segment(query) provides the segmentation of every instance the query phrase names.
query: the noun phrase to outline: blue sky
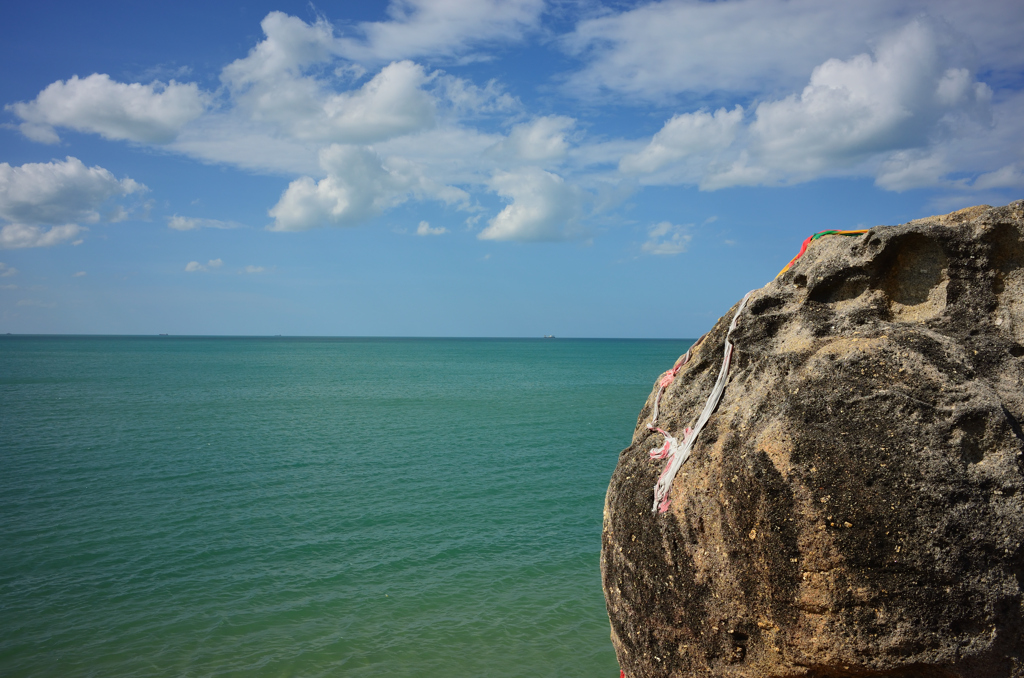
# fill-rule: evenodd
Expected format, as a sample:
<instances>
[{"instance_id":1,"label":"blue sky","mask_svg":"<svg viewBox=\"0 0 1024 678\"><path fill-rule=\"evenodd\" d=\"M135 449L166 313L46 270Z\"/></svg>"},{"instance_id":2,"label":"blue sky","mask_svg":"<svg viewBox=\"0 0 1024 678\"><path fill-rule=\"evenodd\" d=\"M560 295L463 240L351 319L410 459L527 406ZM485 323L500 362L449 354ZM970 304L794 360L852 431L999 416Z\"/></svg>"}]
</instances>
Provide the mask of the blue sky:
<instances>
[{"instance_id":1,"label":"blue sky","mask_svg":"<svg viewBox=\"0 0 1024 678\"><path fill-rule=\"evenodd\" d=\"M893 224L980 203L1003 204L1024 196L1024 6L1020 2L759 0L624 2L517 0L402 0L350 3L260 2L34 2L6 8L0 31L0 104L0 333L465 336L696 337L745 292L768 282L814 230Z\"/></svg>"}]
</instances>

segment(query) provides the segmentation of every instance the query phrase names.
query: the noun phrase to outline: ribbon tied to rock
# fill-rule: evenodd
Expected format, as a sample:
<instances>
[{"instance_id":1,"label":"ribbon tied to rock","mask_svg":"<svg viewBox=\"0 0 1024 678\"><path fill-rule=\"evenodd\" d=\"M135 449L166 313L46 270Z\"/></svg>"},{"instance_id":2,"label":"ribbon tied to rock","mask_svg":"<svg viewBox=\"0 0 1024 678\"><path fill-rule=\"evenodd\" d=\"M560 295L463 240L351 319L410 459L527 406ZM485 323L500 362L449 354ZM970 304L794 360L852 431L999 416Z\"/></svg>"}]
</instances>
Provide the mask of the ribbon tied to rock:
<instances>
[{"instance_id":1,"label":"ribbon tied to rock","mask_svg":"<svg viewBox=\"0 0 1024 678\"><path fill-rule=\"evenodd\" d=\"M661 378L652 411L652 421L646 425L648 429L664 436L665 440L662 446L651 450L649 454L652 459L667 459L666 464L654 488L654 498L652 513L663 513L668 510L670 503L669 492L680 467L689 458L695 441L720 401L727 381L733 348L731 341L732 332L736 329L739 317L745 306L752 292L748 292L741 301L727 331L724 346L724 357L716 382L697 421L692 428L684 428L681 441L657 425L661 398L665 390L674 380L683 366L689 362L693 350L699 345L703 338L697 340L678 363Z\"/></svg>"}]
</instances>

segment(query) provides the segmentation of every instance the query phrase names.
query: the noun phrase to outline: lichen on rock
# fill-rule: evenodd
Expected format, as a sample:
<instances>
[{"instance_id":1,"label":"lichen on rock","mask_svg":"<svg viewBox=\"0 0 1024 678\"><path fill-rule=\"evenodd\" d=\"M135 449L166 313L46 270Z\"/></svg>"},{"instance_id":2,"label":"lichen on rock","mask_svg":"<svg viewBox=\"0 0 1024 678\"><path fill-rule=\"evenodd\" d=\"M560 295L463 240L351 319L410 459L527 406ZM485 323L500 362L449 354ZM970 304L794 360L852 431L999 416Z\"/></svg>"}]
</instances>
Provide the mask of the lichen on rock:
<instances>
[{"instance_id":1,"label":"lichen on rock","mask_svg":"<svg viewBox=\"0 0 1024 678\"><path fill-rule=\"evenodd\" d=\"M654 392L641 412L631 446L622 452L606 497L601 565L615 651L627 677L816 678L883 676L965 678L1024 676L1024 430L1024 200L999 208L978 207L895 226L874 228L862 236L822 238L787 272L752 294L732 338L736 348L725 394L672 485L668 513L651 515L653 488L663 465L648 455L664 438L647 429ZM660 422L670 432L693 424L717 376L733 307L712 329L662 396Z\"/></svg>"}]
</instances>

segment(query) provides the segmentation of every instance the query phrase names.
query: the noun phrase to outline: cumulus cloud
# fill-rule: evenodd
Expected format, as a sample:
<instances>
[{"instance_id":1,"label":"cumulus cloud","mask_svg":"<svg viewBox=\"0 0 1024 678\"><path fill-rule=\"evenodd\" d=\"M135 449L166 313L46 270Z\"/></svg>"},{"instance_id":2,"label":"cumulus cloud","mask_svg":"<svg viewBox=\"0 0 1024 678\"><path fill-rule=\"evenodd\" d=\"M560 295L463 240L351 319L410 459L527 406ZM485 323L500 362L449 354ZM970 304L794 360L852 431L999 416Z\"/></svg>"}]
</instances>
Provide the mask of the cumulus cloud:
<instances>
[{"instance_id":1,"label":"cumulus cloud","mask_svg":"<svg viewBox=\"0 0 1024 678\"><path fill-rule=\"evenodd\" d=\"M270 228L276 231L301 231L329 224L343 226L355 225L381 213L386 208L401 202L404 188L401 178L384 168L380 157L370 150L362 147L334 145L321 152L321 163L329 175L318 182L308 176L292 181L278 202L268 213L276 220Z\"/></svg>"},{"instance_id":2,"label":"cumulus cloud","mask_svg":"<svg viewBox=\"0 0 1024 678\"><path fill-rule=\"evenodd\" d=\"M420 221L417 228L416 233L419 236L443 235L449 231L446 228L442 227L431 227L428 221Z\"/></svg>"},{"instance_id":3,"label":"cumulus cloud","mask_svg":"<svg viewBox=\"0 0 1024 678\"><path fill-rule=\"evenodd\" d=\"M162 144L172 141L184 125L200 116L206 110L208 98L194 83L156 82L146 85L138 83L125 84L114 81L107 74L93 74L83 79L74 76L68 80L51 83L31 102L19 102L6 107L23 120L20 129L28 138L45 143L55 143L60 140L55 128L62 127L84 132L98 133L108 139L136 141L141 143Z\"/></svg>"},{"instance_id":4,"label":"cumulus cloud","mask_svg":"<svg viewBox=\"0 0 1024 678\"><path fill-rule=\"evenodd\" d=\"M46 163L29 163L16 167L0 162L0 218L16 223L28 225L57 224L73 221L96 222L100 220L99 209L108 199L146 191L146 187L129 178L119 180L109 171L98 166L86 167L79 159L69 156L65 160Z\"/></svg>"},{"instance_id":5,"label":"cumulus cloud","mask_svg":"<svg viewBox=\"0 0 1024 678\"><path fill-rule=\"evenodd\" d=\"M324 121L313 121L309 129L297 129L295 135L346 143L368 143L402 135L432 126L434 122L434 108L432 99L421 88L427 79L423 67L410 61L400 61L388 65L357 91L333 95L324 102Z\"/></svg>"},{"instance_id":6,"label":"cumulus cloud","mask_svg":"<svg viewBox=\"0 0 1024 678\"><path fill-rule=\"evenodd\" d=\"M174 150L210 162L225 162L247 168L305 174L315 171L318 150L330 143L365 144L382 142L431 129L437 125L439 109L450 118L506 113L520 104L493 79L482 86L438 71L428 73L423 66L401 58L376 66L371 78L360 83L367 69L346 59L346 46L375 49L373 40L344 42L325 18L309 23L280 12L270 12L261 23L265 36L249 53L221 70L223 89L215 93L201 91L194 83L120 83L103 74L54 82L30 102L20 102L8 107L22 119L22 130L39 141L56 142L59 127L100 134L108 138L167 145ZM474 32L479 22L506 30L527 7L542 8L541 0L506 3L468 3L460 9L458 3L394 4L391 21L366 26L377 32L397 24L422 36L438 22L449 22L448 29L459 23L476 40L492 40L495 34Z\"/></svg>"},{"instance_id":7,"label":"cumulus cloud","mask_svg":"<svg viewBox=\"0 0 1024 678\"><path fill-rule=\"evenodd\" d=\"M496 155L503 155L535 163L560 159L565 156L569 148L568 133L575 127L575 119L565 116L542 116L530 122L514 125L507 138L496 144L493 150Z\"/></svg>"},{"instance_id":8,"label":"cumulus cloud","mask_svg":"<svg viewBox=\"0 0 1024 678\"><path fill-rule=\"evenodd\" d=\"M206 265L201 264L197 261L190 261L185 267L185 272L204 272L213 269L219 268L224 264L221 258L209 260Z\"/></svg>"},{"instance_id":9,"label":"cumulus cloud","mask_svg":"<svg viewBox=\"0 0 1024 678\"><path fill-rule=\"evenodd\" d=\"M975 17L952 0L828 3L817 0L663 0L592 13L557 43L582 60L583 67L544 91L546 112L557 111L561 95L610 96L621 102L667 103L658 132L640 139L615 138L592 119L531 112L495 79L478 84L409 60L463 64L489 57L472 51L522 39L540 26L544 0L393 0L385 20L336 27L323 18L307 22L280 12L269 12L261 23L264 35L247 54L224 67L217 93L202 92L195 84L124 84L99 74L52 83L32 101L11 105L26 133L53 142L61 127L153 144L206 161L287 174L292 180L269 211L272 231L359 225L409 200L436 200L474 214L471 227L485 240L560 240L581 235L583 218L613 207L640 184L685 184L712 190L731 186L788 184L828 176L869 176L886 191L933 186L982 191L1019 186L1024 160L1019 147L1022 99L1005 86L995 94L976 74L991 82L1012 63L1024 68L1016 23L992 19L1013 14L1010 2L986 3ZM67 201L41 200L33 209L52 212L45 218L8 218L9 241L40 243L75 239L69 232L44 229L125 218L123 207L60 209ZM174 214L166 220L170 229L228 228L239 224ZM685 245L685 230L649 236L651 254ZM473 194L493 191L506 201L499 214L485 213ZM977 60L963 33L980 42ZM105 200L128 194L124 184Z\"/></svg>"},{"instance_id":10,"label":"cumulus cloud","mask_svg":"<svg viewBox=\"0 0 1024 678\"><path fill-rule=\"evenodd\" d=\"M267 269L265 267L252 265L246 265L241 271L247 274L258 274L265 273Z\"/></svg>"},{"instance_id":11,"label":"cumulus cloud","mask_svg":"<svg viewBox=\"0 0 1024 678\"><path fill-rule=\"evenodd\" d=\"M619 165L620 170L627 173L654 172L668 164L694 154L706 153L729 147L734 141L743 120L743 108L737 105L731 112L722 107L712 114L704 111L674 115L641 152L624 156Z\"/></svg>"},{"instance_id":12,"label":"cumulus cloud","mask_svg":"<svg viewBox=\"0 0 1024 678\"><path fill-rule=\"evenodd\" d=\"M327 176L319 181L307 176L291 182L276 205L268 213L276 221L268 228L275 231L300 231L330 224L341 226L357 225L414 196L424 199L429 198L440 200L449 204L463 201L469 197L462 190L440 184L429 178L417 164L401 158L390 158L387 165L377 153L365 147L334 144L320 151L320 163Z\"/></svg>"},{"instance_id":13,"label":"cumulus cloud","mask_svg":"<svg viewBox=\"0 0 1024 678\"><path fill-rule=\"evenodd\" d=\"M497 172L491 180L491 188L501 196L512 201L499 214L489 221L489 225L478 235L479 239L522 241L555 241L581 236L581 222L586 195L581 189L565 182L562 177L535 167L529 167L512 172Z\"/></svg>"},{"instance_id":14,"label":"cumulus cloud","mask_svg":"<svg viewBox=\"0 0 1024 678\"><path fill-rule=\"evenodd\" d=\"M674 225L666 220L651 227L648 231L648 239L642 244L642 251L649 254L658 255L676 255L686 251L692 238L689 231L693 224L683 225Z\"/></svg>"},{"instance_id":15,"label":"cumulus cloud","mask_svg":"<svg viewBox=\"0 0 1024 678\"><path fill-rule=\"evenodd\" d=\"M847 60L831 59L814 69L809 82L801 94L759 104L751 128L753 146L769 165L793 174L815 176L832 167L850 164L875 153L923 147L937 134L940 121L946 116L987 114L992 92L984 83L977 82L966 69L947 67L936 34L927 24L915 21L898 33L882 42L873 56L862 54Z\"/></svg>"},{"instance_id":16,"label":"cumulus cloud","mask_svg":"<svg viewBox=\"0 0 1024 678\"><path fill-rule=\"evenodd\" d=\"M859 54L846 59L830 59L813 69L808 83L800 93L762 101L745 114L741 107L674 115L640 152L623 156L619 170L639 175L645 183L693 183L708 191L738 185L776 185L846 174L875 175L877 185L888 190L940 185L957 164L950 161L944 145L970 128L980 131L991 119L992 90L955 61L948 38L927 21L917 19L880 41L872 54Z\"/></svg>"},{"instance_id":17,"label":"cumulus cloud","mask_svg":"<svg viewBox=\"0 0 1024 678\"><path fill-rule=\"evenodd\" d=\"M224 221L212 219L185 217L176 214L168 218L168 227L174 230L185 231L203 228L228 229L238 228L242 225L232 221Z\"/></svg>"},{"instance_id":18,"label":"cumulus cloud","mask_svg":"<svg viewBox=\"0 0 1024 678\"><path fill-rule=\"evenodd\" d=\"M955 28L966 38L958 41L963 44L973 43L980 68L998 78L1006 76L1015 79L1024 63L1024 52L1018 48L1022 16L1013 2L964 3L959 0L863 0L847 3L829 3L816 0L733 0L722 2L695 2L691 0L666 0L648 3L622 12L609 12L579 22L573 31L560 40L567 52L583 58L584 67L569 77L567 87L579 95L626 94L638 103L681 95L713 98L720 92L737 92L752 96L799 88L812 68L830 58L846 59L866 51L876 36L898 30L911 16L927 14Z\"/></svg>"},{"instance_id":19,"label":"cumulus cloud","mask_svg":"<svg viewBox=\"0 0 1024 678\"><path fill-rule=\"evenodd\" d=\"M361 23L356 27L362 38L348 37L339 40L339 52L349 58L356 60L387 61L421 56L452 55L462 53L476 45L498 41L506 42L520 39L525 32L536 26L544 9L544 0L448 0L441 2L426 0L392 0L388 7L389 20L385 21Z\"/></svg>"},{"instance_id":20,"label":"cumulus cloud","mask_svg":"<svg viewBox=\"0 0 1024 678\"><path fill-rule=\"evenodd\" d=\"M18 273L18 269L11 267L4 263L0 261L0 277L12 277Z\"/></svg>"},{"instance_id":21,"label":"cumulus cloud","mask_svg":"<svg viewBox=\"0 0 1024 678\"><path fill-rule=\"evenodd\" d=\"M329 61L335 51L333 27L323 18L312 24L308 24L296 17L289 16L280 11L272 11L260 23L266 38L253 47L247 56L231 63L223 69L221 79L231 87L237 89L263 82L274 81L285 75L297 76L305 67Z\"/></svg>"},{"instance_id":22,"label":"cumulus cloud","mask_svg":"<svg viewBox=\"0 0 1024 678\"><path fill-rule=\"evenodd\" d=\"M260 123L273 125L290 137L299 140L345 143L370 143L432 126L434 122L434 101L422 88L429 78L421 66L410 61L397 61L386 66L365 84L353 91L334 92L327 80L306 74L309 67L335 61L338 45L331 25L322 19L311 25L280 12L270 12L261 24L266 37L243 58L237 60L223 69L221 78L231 91L239 114L243 114Z\"/></svg>"},{"instance_id":23,"label":"cumulus cloud","mask_svg":"<svg viewBox=\"0 0 1024 678\"><path fill-rule=\"evenodd\" d=\"M97 223L101 217L99 210L107 201L114 198L147 191L146 187L128 178L118 180L110 171L97 166L87 167L77 158L67 157L65 161L54 161L47 163L29 163L16 167L0 162L0 218L8 222L0 228L0 248L5 249L52 246L70 241L77 244L77 238L88 230L75 222ZM120 213L115 209L111 215L116 218Z\"/></svg>"},{"instance_id":24,"label":"cumulus cloud","mask_svg":"<svg viewBox=\"0 0 1024 678\"><path fill-rule=\"evenodd\" d=\"M80 234L88 230L75 224L68 224L46 228L40 226L15 223L4 225L0 230L0 249L15 249L37 247L47 247L75 240Z\"/></svg>"},{"instance_id":25,"label":"cumulus cloud","mask_svg":"<svg viewBox=\"0 0 1024 678\"><path fill-rule=\"evenodd\" d=\"M422 88L428 79L423 67L410 61L399 61L388 65L357 90L335 93L322 80L302 74L301 68L314 59L328 59L321 43L326 29L322 23L310 26L292 17L273 12L262 22L267 36L246 58L238 60L224 69L222 78L232 90L237 107L255 121L272 124L292 138L303 140L348 143L369 143L401 135L432 126L434 122L434 102Z\"/></svg>"}]
</instances>

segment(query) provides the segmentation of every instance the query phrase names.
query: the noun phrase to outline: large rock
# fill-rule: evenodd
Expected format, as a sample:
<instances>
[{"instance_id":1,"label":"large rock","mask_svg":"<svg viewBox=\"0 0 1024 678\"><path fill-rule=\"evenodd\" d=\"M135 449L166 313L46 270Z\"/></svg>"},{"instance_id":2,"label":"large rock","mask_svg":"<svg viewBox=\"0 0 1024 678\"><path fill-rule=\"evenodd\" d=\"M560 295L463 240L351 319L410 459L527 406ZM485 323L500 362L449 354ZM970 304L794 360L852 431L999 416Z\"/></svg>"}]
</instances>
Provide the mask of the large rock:
<instances>
[{"instance_id":1,"label":"large rock","mask_svg":"<svg viewBox=\"0 0 1024 678\"><path fill-rule=\"evenodd\" d=\"M1024 581L1024 431L1024 200L1002 208L979 207L896 226L875 228L861 237L822 237L788 272L752 294L732 338L736 348L725 394L672 485L668 513L652 514L652 489L665 462L650 459L648 452L665 440L647 429L657 385L641 413L631 446L621 454L606 497L601 568L615 648L626 676L832 677L879 676L991 677L1024 676L1022 588ZM663 395L660 424L677 437L697 419L720 369L725 335L736 306L717 323Z\"/></svg>"}]
</instances>

